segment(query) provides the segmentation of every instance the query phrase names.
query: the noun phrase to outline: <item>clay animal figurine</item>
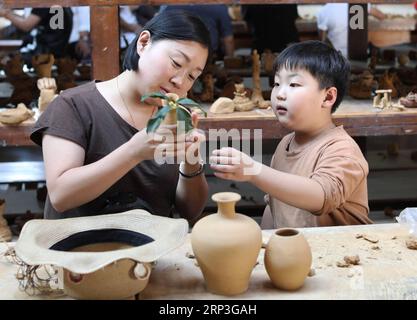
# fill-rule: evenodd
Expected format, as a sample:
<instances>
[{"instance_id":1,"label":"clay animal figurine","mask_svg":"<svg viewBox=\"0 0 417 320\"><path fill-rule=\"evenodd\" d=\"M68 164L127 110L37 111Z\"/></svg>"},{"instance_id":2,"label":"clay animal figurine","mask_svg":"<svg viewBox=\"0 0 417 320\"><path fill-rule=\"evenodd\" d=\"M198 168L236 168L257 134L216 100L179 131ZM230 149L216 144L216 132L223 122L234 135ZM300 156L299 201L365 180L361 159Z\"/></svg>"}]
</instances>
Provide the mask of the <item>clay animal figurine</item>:
<instances>
[{"instance_id":1,"label":"clay animal figurine","mask_svg":"<svg viewBox=\"0 0 417 320\"><path fill-rule=\"evenodd\" d=\"M235 97L234 97L233 101L235 105L235 110L238 111L249 111L254 109L255 105L256 104L252 101L247 97L246 98L246 93L245 88L243 83L239 84L235 84L235 88L236 90L234 93Z\"/></svg>"}]
</instances>

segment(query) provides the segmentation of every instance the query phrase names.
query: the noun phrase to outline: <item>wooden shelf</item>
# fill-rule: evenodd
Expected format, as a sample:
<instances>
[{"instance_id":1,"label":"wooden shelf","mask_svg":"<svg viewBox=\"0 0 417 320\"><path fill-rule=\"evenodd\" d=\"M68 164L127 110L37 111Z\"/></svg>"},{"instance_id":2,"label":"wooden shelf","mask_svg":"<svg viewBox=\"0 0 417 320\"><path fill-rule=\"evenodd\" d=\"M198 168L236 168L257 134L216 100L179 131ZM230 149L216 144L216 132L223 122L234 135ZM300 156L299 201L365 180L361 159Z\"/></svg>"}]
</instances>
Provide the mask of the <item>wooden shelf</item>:
<instances>
[{"instance_id":1,"label":"wooden shelf","mask_svg":"<svg viewBox=\"0 0 417 320\"><path fill-rule=\"evenodd\" d=\"M372 107L372 100L358 100L346 97L339 108L333 116L334 121L336 125L343 125L346 131L352 136L360 137L369 136L398 135L413 135L417 134L417 108L409 108L404 111L381 110ZM201 118L199 124L199 128L205 132L207 139L211 139L209 133L209 129L218 130L224 129L228 131L232 129L238 129L242 139L253 139L253 135L256 129L262 129L262 139L280 139L289 132L278 121L271 110L254 109L248 112L237 112L221 115L208 113L208 118ZM8 126L0 124L0 146L23 146L34 145L29 138L29 136L36 119L32 118L19 125ZM250 136L246 137L243 133L245 129L249 129ZM204 108L209 109L207 104Z\"/></svg>"},{"instance_id":2,"label":"wooden shelf","mask_svg":"<svg viewBox=\"0 0 417 320\"><path fill-rule=\"evenodd\" d=\"M79 6L91 6L91 34L93 46L92 54L93 68L93 77L98 80L107 80L115 76L120 73L119 58L119 34L118 11L118 5L137 5L142 4L151 5L174 4L260 4L278 4L289 3L320 4L329 2L325 0L62 0L59 4L64 7ZM0 2L4 8L43 7L51 7L57 4L57 0L0 0ZM378 3L381 1L375 0L356 0L345 1L341 0L334 2L364 3ZM390 0L383 3L405 4L412 3L412 1L402 0Z\"/></svg>"}]
</instances>

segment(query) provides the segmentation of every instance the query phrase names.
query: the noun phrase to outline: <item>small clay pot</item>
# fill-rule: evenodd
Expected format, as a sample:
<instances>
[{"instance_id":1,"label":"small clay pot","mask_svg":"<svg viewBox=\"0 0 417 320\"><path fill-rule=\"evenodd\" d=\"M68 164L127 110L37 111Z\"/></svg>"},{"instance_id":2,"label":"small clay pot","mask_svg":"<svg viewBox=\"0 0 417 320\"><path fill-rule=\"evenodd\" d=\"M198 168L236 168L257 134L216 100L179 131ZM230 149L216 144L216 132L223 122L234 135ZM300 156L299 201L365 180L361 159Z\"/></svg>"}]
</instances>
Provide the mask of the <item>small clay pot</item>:
<instances>
[{"instance_id":1,"label":"small clay pot","mask_svg":"<svg viewBox=\"0 0 417 320\"><path fill-rule=\"evenodd\" d=\"M289 228L283 228L277 230L270 238L265 251L264 262L266 270L272 282L277 288L285 290L296 290L302 287L311 267L312 257L310 246L302 234L298 230Z\"/></svg>"}]
</instances>

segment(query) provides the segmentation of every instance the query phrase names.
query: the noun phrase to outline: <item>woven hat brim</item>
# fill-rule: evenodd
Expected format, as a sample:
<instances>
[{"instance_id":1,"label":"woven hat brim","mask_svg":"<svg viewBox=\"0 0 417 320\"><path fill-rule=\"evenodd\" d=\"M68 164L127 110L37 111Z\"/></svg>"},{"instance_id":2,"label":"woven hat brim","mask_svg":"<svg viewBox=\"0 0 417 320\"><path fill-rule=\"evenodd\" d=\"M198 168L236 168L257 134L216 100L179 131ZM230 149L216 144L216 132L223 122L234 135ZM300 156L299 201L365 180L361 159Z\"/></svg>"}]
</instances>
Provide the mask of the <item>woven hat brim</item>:
<instances>
[{"instance_id":1,"label":"woven hat brim","mask_svg":"<svg viewBox=\"0 0 417 320\"><path fill-rule=\"evenodd\" d=\"M65 219L53 220L30 220L24 226L15 247L16 255L28 265L40 265L49 264L64 268L73 272L83 274L94 272L120 259L131 259L138 262L152 262L183 244L188 232L188 222L184 219L175 219L152 215L144 210L137 209L122 213ZM144 234L155 240L143 245L125 249L101 252L68 252L48 249L53 245L74 234L86 231L104 229L118 229L131 231Z\"/></svg>"}]
</instances>

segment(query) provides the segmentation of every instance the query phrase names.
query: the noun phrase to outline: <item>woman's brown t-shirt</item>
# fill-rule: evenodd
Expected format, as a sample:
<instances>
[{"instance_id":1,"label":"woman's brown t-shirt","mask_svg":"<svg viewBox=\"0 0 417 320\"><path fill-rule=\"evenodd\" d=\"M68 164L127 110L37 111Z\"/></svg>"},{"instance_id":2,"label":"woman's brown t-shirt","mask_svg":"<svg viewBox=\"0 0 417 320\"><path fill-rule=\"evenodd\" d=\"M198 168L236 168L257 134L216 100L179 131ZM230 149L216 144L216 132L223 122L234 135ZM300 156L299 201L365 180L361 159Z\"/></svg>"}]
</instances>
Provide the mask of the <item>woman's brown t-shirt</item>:
<instances>
[{"instance_id":1,"label":"woman's brown t-shirt","mask_svg":"<svg viewBox=\"0 0 417 320\"><path fill-rule=\"evenodd\" d=\"M138 131L124 120L105 99L97 89L95 82L88 83L65 91L52 101L46 110L37 121L30 137L35 143L41 146L43 134L48 134L69 140L81 146L85 151L84 165L96 162L126 142ZM114 184L100 196L92 201L79 207L60 213L53 208L48 196L45 206L44 217L51 219L93 215L120 212L136 208L143 208L154 214L165 216L170 216L175 200L175 196L178 179L178 165L166 164L160 165L151 159L140 163Z\"/></svg>"}]
</instances>

